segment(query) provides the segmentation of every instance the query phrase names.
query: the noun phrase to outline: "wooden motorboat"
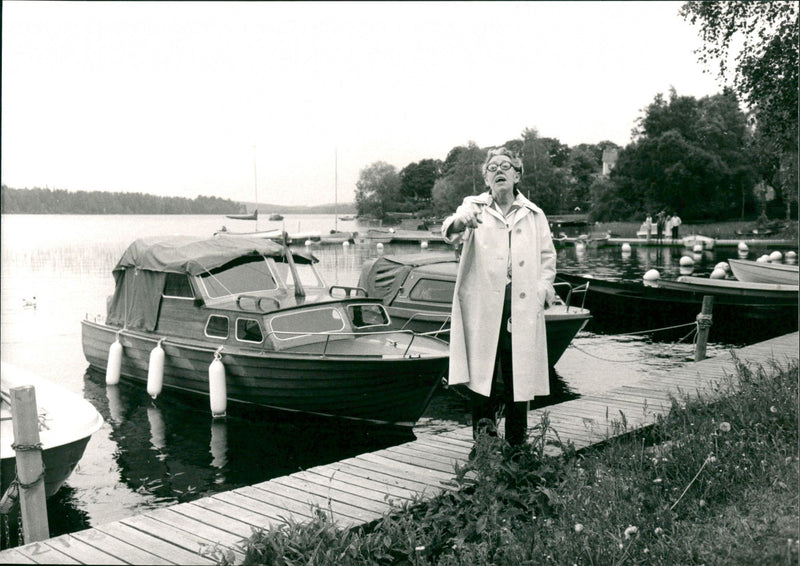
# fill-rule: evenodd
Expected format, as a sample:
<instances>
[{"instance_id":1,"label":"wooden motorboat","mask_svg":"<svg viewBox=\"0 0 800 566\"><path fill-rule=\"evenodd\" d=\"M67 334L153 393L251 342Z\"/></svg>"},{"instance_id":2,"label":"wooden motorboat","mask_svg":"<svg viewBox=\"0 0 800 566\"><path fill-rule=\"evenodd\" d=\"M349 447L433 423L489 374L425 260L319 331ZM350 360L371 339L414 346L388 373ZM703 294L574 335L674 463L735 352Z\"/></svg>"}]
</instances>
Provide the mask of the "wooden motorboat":
<instances>
[{"instance_id":1,"label":"wooden motorboat","mask_svg":"<svg viewBox=\"0 0 800 566\"><path fill-rule=\"evenodd\" d=\"M453 253L444 254L422 253L420 254L386 255L363 263L358 285L366 291L367 295L381 300L391 315L394 327L400 329L410 329L449 339L450 317L458 265ZM554 366L574 337L592 316L588 310L570 305L571 289L569 284L563 284L566 291L567 302L559 301L545 310L549 364Z\"/></svg>"},{"instance_id":2,"label":"wooden motorboat","mask_svg":"<svg viewBox=\"0 0 800 566\"><path fill-rule=\"evenodd\" d=\"M734 275L738 281L792 285L797 286L800 282L798 265L791 265L776 263L736 259L729 259L728 262Z\"/></svg>"},{"instance_id":3,"label":"wooden motorboat","mask_svg":"<svg viewBox=\"0 0 800 566\"><path fill-rule=\"evenodd\" d=\"M223 413L228 406L250 405L410 427L421 416L447 368L448 345L440 339L394 329L384 306L349 287L327 287L315 268L316 258L306 250L295 251L267 239L168 237L136 240L125 252L114 269L116 288L104 322L82 320L83 350L90 365L114 373L116 358L109 353L117 339L122 349L118 370L123 378L145 383L156 391L159 378L151 378L151 352L159 346L163 351L161 379L164 390L208 397L214 413ZM220 362L224 370L220 387Z\"/></svg>"},{"instance_id":4,"label":"wooden motorboat","mask_svg":"<svg viewBox=\"0 0 800 566\"><path fill-rule=\"evenodd\" d=\"M97 410L86 400L59 385L6 362L0 364L0 451L0 495L4 493L16 476L15 465L14 434L10 401L10 389L26 385L34 386L39 418L39 431L45 475L45 490L47 498L56 493L71 474L81 458L92 435L100 429L104 422Z\"/></svg>"},{"instance_id":5,"label":"wooden motorboat","mask_svg":"<svg viewBox=\"0 0 800 566\"><path fill-rule=\"evenodd\" d=\"M283 215L282 215L278 213L274 213L270 215L268 219L271 221L280 221L284 219Z\"/></svg>"},{"instance_id":6,"label":"wooden motorboat","mask_svg":"<svg viewBox=\"0 0 800 566\"><path fill-rule=\"evenodd\" d=\"M734 344L750 343L798 330L798 286L747 284L736 281L683 276L674 281L659 280L646 284L642 281L617 281L567 273L559 272L556 281L565 281L575 285L588 284L585 306L591 310L593 318L586 328L597 332L616 333L639 332L659 330L653 337L666 340L677 338L687 334L686 324L694 323L701 310L703 297L709 295L714 297L710 340Z\"/></svg>"}]
</instances>

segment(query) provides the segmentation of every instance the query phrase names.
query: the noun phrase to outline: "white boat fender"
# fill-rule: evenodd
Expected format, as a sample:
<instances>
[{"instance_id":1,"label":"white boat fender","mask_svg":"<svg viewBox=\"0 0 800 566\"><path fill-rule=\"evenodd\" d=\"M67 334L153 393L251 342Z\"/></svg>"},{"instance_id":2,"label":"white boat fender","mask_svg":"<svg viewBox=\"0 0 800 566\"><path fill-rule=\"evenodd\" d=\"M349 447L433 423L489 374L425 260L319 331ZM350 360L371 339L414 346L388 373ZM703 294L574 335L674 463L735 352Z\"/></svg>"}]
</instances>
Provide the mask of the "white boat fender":
<instances>
[{"instance_id":1,"label":"white boat fender","mask_svg":"<svg viewBox=\"0 0 800 566\"><path fill-rule=\"evenodd\" d=\"M725 279L727 275L726 271L723 269L719 268L715 268L710 275L710 279Z\"/></svg>"},{"instance_id":2,"label":"white boat fender","mask_svg":"<svg viewBox=\"0 0 800 566\"><path fill-rule=\"evenodd\" d=\"M737 247L739 251L749 251L749 247L748 246L744 241L740 241Z\"/></svg>"},{"instance_id":3,"label":"white boat fender","mask_svg":"<svg viewBox=\"0 0 800 566\"><path fill-rule=\"evenodd\" d=\"M797 261L797 253L793 251L788 251L785 256L786 263L789 264L795 264Z\"/></svg>"},{"instance_id":4,"label":"white boat fender","mask_svg":"<svg viewBox=\"0 0 800 566\"><path fill-rule=\"evenodd\" d=\"M116 385L120 382L121 365L123 352L123 348L120 342L119 338L121 330L116 333L115 341L111 345L109 349L108 360L106 370L106 385Z\"/></svg>"},{"instance_id":5,"label":"white boat fender","mask_svg":"<svg viewBox=\"0 0 800 566\"><path fill-rule=\"evenodd\" d=\"M772 252L769 256L770 260L770 262L775 263L782 263L783 257L783 256L781 252L776 250Z\"/></svg>"},{"instance_id":6,"label":"white boat fender","mask_svg":"<svg viewBox=\"0 0 800 566\"><path fill-rule=\"evenodd\" d=\"M165 353L162 347L163 340L165 339L161 338L151 352L149 359L147 385L147 391L151 398L156 399L162 390L163 384Z\"/></svg>"},{"instance_id":7,"label":"white boat fender","mask_svg":"<svg viewBox=\"0 0 800 566\"><path fill-rule=\"evenodd\" d=\"M770 256L766 254L764 254L759 257L756 261L760 263L769 263L770 259Z\"/></svg>"},{"instance_id":8,"label":"white boat fender","mask_svg":"<svg viewBox=\"0 0 800 566\"><path fill-rule=\"evenodd\" d=\"M630 243L626 242L624 242L621 247L621 251L624 253L631 253L631 247Z\"/></svg>"},{"instance_id":9,"label":"white boat fender","mask_svg":"<svg viewBox=\"0 0 800 566\"><path fill-rule=\"evenodd\" d=\"M720 269L726 272L726 273L730 271L729 263L725 262L720 262L716 264L714 269L716 270Z\"/></svg>"},{"instance_id":10,"label":"white boat fender","mask_svg":"<svg viewBox=\"0 0 800 566\"><path fill-rule=\"evenodd\" d=\"M692 251L695 253L700 253L702 252L704 248L703 244L698 243L693 246Z\"/></svg>"},{"instance_id":11,"label":"white boat fender","mask_svg":"<svg viewBox=\"0 0 800 566\"><path fill-rule=\"evenodd\" d=\"M682 256L679 261L679 265L683 267L693 266L694 264L694 260L692 257L688 256Z\"/></svg>"},{"instance_id":12,"label":"white boat fender","mask_svg":"<svg viewBox=\"0 0 800 566\"><path fill-rule=\"evenodd\" d=\"M210 409L214 418L222 417L226 417L227 401L226 378L225 367L221 360L221 354L222 346L214 354L214 358L209 367L209 387Z\"/></svg>"}]
</instances>

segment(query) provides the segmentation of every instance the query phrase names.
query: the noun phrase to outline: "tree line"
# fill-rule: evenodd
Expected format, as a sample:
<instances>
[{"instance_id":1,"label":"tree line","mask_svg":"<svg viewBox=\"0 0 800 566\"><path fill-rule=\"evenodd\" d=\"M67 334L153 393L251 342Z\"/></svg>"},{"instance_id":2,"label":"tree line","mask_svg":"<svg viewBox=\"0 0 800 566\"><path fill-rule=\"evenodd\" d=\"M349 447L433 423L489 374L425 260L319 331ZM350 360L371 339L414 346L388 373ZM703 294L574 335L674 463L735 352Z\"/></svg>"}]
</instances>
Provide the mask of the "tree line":
<instances>
[{"instance_id":1,"label":"tree line","mask_svg":"<svg viewBox=\"0 0 800 566\"><path fill-rule=\"evenodd\" d=\"M231 200L214 197L199 196L194 199L179 197L165 197L139 193L130 193L91 191L79 191L73 192L61 189L38 188L28 189L16 189L1 185L0 190L0 212L7 214L11 213L42 214L54 213L59 214L227 214L244 212L244 205Z\"/></svg>"},{"instance_id":2,"label":"tree line","mask_svg":"<svg viewBox=\"0 0 800 566\"><path fill-rule=\"evenodd\" d=\"M680 12L692 25L699 25L704 46L697 52L702 63L718 62L720 78L733 80L720 94L701 98L680 95L673 88L667 96L659 92L637 120L630 143L625 148L608 141L569 147L555 138L540 137L535 128L525 128L519 138L500 143L520 153L524 168L519 190L551 214L583 211L594 220L633 220L663 210L676 213L687 220L717 220L784 215L787 220L797 215L798 139L798 3L777 1L752 3L735 2L686 2ZM465 196L485 191L481 167L488 150L472 142L452 148L444 160L424 159L400 169L380 160L361 170L356 186L356 210L362 215L384 218L394 212L415 212L421 215L449 215ZM603 153L618 157L611 172L603 174ZM733 71L728 66L730 45L741 45Z\"/></svg>"}]
</instances>

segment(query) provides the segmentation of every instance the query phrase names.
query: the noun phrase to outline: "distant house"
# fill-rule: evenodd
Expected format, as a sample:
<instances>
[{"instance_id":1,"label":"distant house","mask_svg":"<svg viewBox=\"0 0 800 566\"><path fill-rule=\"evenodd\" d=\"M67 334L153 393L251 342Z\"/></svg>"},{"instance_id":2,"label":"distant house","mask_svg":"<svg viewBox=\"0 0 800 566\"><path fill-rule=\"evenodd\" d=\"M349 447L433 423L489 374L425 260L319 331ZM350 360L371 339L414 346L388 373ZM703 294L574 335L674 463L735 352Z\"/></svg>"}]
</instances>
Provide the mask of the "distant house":
<instances>
[{"instance_id":1,"label":"distant house","mask_svg":"<svg viewBox=\"0 0 800 566\"><path fill-rule=\"evenodd\" d=\"M610 148L603 151L602 160L602 175L607 176L609 175L616 165L618 158L618 150Z\"/></svg>"}]
</instances>

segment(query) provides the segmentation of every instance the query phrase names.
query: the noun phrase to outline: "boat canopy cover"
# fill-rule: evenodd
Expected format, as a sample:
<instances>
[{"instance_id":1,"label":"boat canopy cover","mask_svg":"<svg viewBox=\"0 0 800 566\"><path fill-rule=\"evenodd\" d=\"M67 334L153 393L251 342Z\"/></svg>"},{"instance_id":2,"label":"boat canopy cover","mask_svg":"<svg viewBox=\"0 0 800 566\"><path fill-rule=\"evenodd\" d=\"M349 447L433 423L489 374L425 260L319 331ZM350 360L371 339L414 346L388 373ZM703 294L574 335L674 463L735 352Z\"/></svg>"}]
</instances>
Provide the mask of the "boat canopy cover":
<instances>
[{"instance_id":1,"label":"boat canopy cover","mask_svg":"<svg viewBox=\"0 0 800 566\"><path fill-rule=\"evenodd\" d=\"M363 267L359 279L358 286L366 290L368 297L381 299L384 305L391 305L411 270L417 267L445 262L457 262L452 254L436 254L422 253L420 254L388 255L379 257L372 262L366 262Z\"/></svg>"},{"instance_id":2,"label":"boat canopy cover","mask_svg":"<svg viewBox=\"0 0 800 566\"><path fill-rule=\"evenodd\" d=\"M170 236L137 239L128 247L114 268L115 292L108 307L107 322L111 324L151 331L155 328L163 289L167 273L198 275L220 267L239 258L263 256L279 259L283 258L283 246L271 240L256 238L200 238L185 236ZM292 255L297 263L312 263L317 261L313 255L305 251L293 250Z\"/></svg>"}]
</instances>

